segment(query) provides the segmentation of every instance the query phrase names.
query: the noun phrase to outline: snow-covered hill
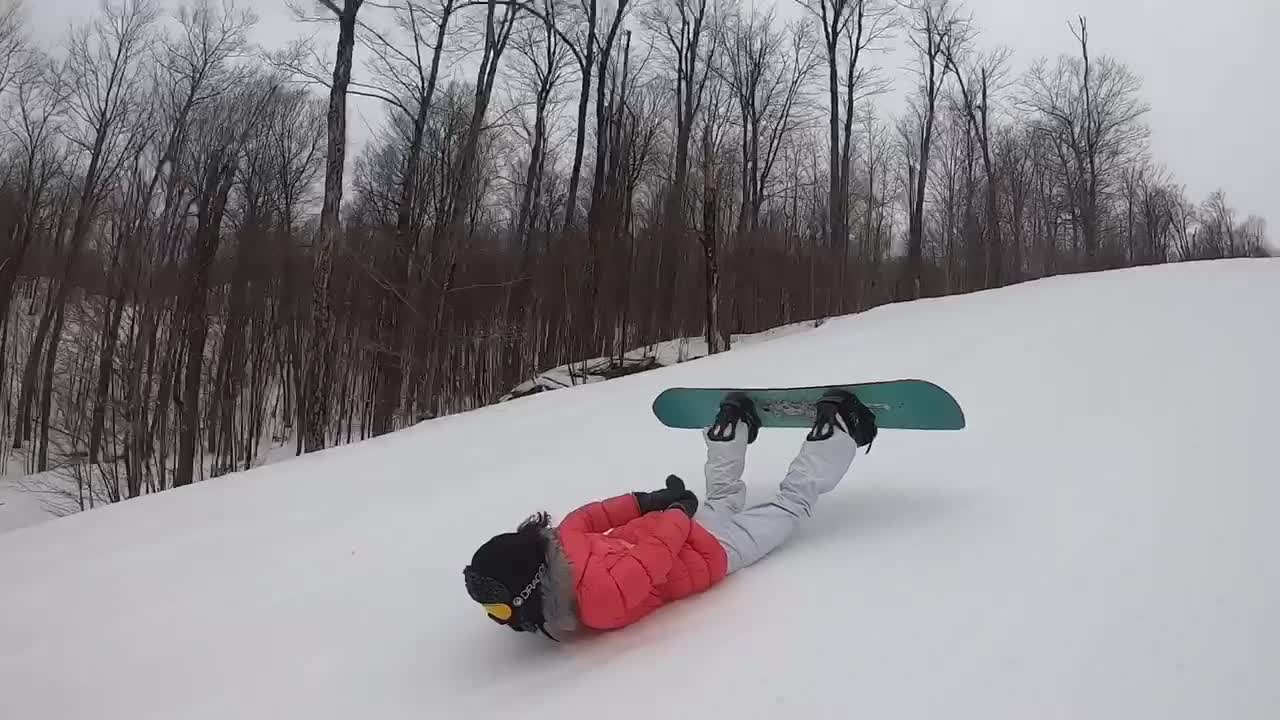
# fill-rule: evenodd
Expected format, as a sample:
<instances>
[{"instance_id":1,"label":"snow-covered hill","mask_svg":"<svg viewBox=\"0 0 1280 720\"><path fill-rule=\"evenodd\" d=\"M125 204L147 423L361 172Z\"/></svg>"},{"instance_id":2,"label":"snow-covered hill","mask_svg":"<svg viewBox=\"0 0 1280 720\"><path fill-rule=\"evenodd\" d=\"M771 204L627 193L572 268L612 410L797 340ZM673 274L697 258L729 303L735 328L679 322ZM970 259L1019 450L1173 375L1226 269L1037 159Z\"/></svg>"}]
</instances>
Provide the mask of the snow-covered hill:
<instances>
[{"instance_id":1,"label":"snow-covered hill","mask_svg":"<svg viewBox=\"0 0 1280 720\"><path fill-rule=\"evenodd\" d=\"M0 535L0 718L23 720L326 718L703 718L1071 718L1280 718L1280 523L1280 470L1274 409L1280 399L1280 259L1193 264L1051 279L993 292L887 307L714 357L606 382L541 394L426 423L386 437ZM466 597L460 571L477 544L540 508L561 515L585 500L659 485L669 471L700 484L703 448L697 433L663 429L648 408L658 390L672 384L810 384L905 376L928 377L956 393L970 425L958 433L885 432L793 543L702 596L668 607L630 629L564 645L498 628ZM765 431L750 452L747 477L755 499L772 492L803 431Z\"/></svg>"},{"instance_id":2,"label":"snow-covered hill","mask_svg":"<svg viewBox=\"0 0 1280 720\"><path fill-rule=\"evenodd\" d=\"M40 496L26 487L20 469L0 474L0 534L15 529L25 527L50 520L56 516L45 505ZM10 465L17 466L19 462L14 462ZM1 470L4 463L0 463Z\"/></svg>"}]
</instances>

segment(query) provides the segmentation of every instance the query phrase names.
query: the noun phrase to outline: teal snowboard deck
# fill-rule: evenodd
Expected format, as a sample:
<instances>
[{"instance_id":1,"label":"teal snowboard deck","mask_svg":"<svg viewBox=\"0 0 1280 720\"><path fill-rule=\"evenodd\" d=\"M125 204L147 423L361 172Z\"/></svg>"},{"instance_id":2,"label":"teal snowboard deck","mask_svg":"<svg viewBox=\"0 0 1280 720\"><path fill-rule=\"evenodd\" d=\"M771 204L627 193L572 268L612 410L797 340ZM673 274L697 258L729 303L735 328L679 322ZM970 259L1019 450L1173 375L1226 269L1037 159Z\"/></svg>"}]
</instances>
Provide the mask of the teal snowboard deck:
<instances>
[{"instance_id":1,"label":"teal snowboard deck","mask_svg":"<svg viewBox=\"0 0 1280 720\"><path fill-rule=\"evenodd\" d=\"M853 393L875 413L877 426L882 429L938 430L957 430L965 428L965 415L958 402L948 391L930 381L915 379L901 379L831 386L772 388L702 388L681 387L666 389L655 398L652 408L657 419L669 428L702 429L711 425L717 413L721 399L731 391L744 391L755 403L764 428L808 428L813 422L816 402L829 387L840 387Z\"/></svg>"}]
</instances>

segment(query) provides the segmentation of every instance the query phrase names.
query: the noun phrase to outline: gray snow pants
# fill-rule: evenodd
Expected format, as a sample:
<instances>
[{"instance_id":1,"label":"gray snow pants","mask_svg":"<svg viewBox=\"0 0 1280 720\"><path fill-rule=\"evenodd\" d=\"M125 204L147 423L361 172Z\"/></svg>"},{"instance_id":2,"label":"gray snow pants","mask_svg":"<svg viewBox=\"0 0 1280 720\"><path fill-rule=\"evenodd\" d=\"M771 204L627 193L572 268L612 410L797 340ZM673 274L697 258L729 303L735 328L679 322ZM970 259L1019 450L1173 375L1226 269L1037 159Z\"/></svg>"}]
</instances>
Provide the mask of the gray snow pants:
<instances>
[{"instance_id":1,"label":"gray snow pants","mask_svg":"<svg viewBox=\"0 0 1280 720\"><path fill-rule=\"evenodd\" d=\"M708 450L705 468L706 496L694 517L726 548L730 574L755 563L783 544L803 519L811 517L819 496L833 490L847 472L857 452L856 442L838 429L831 438L821 441L806 440L784 476L776 496L767 502L746 508L746 486L742 479L747 449L747 428L739 423L734 441L712 441L702 432Z\"/></svg>"}]
</instances>

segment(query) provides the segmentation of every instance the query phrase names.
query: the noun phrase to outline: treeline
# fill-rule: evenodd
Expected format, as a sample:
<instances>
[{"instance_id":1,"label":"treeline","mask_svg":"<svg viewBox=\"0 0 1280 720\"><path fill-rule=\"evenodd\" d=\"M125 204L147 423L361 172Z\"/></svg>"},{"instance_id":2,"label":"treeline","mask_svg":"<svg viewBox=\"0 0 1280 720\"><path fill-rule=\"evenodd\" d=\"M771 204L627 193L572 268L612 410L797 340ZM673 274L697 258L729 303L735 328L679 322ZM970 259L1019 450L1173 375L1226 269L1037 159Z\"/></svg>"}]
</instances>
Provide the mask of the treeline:
<instances>
[{"instance_id":1,"label":"treeline","mask_svg":"<svg viewBox=\"0 0 1280 720\"><path fill-rule=\"evenodd\" d=\"M12 459L30 471L61 469L74 506L113 502L253 465L281 445L296 453L383 433L421 419L484 404L541 369L679 336L704 335L714 352L728 348L729 335L921 297L985 289L1048 275L1174 261L1264 254L1264 222L1238 216L1221 193L1194 202L1150 152L1140 79L1120 60L1091 50L1086 20L1073 24L1079 53L1017 66L952 0L802 0L798 13L756 10L734 0L580 0L310 1L298 13L336 32L336 47L304 40L271 54L251 48L252 4L193 0L165 9L155 0L111 0L49 49L32 44L15 0L0 0L0 426ZM357 95L379 100L386 112L378 135L347 164L347 102ZM901 114L883 110L888 47L911 57L910 104Z\"/></svg>"}]
</instances>

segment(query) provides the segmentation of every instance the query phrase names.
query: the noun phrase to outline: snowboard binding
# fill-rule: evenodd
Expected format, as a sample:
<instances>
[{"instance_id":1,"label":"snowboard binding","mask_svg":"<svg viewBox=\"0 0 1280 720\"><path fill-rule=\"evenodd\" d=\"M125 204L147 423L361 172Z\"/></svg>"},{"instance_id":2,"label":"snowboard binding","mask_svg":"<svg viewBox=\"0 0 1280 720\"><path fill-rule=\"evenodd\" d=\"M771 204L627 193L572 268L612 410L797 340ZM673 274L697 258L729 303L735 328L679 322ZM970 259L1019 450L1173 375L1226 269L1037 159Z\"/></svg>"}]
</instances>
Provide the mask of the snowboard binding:
<instances>
[{"instance_id":1,"label":"snowboard binding","mask_svg":"<svg viewBox=\"0 0 1280 720\"><path fill-rule=\"evenodd\" d=\"M830 439L838 427L852 437L858 447L870 447L878 433L875 414L853 394L840 388L833 388L826 391L816 403L816 418L806 439L818 441Z\"/></svg>"},{"instance_id":2,"label":"snowboard binding","mask_svg":"<svg viewBox=\"0 0 1280 720\"><path fill-rule=\"evenodd\" d=\"M744 392L730 392L722 400L714 421L706 433L710 440L718 442L732 442L736 437L737 426L740 421L748 427L748 444L754 443L762 423L753 402Z\"/></svg>"}]
</instances>

